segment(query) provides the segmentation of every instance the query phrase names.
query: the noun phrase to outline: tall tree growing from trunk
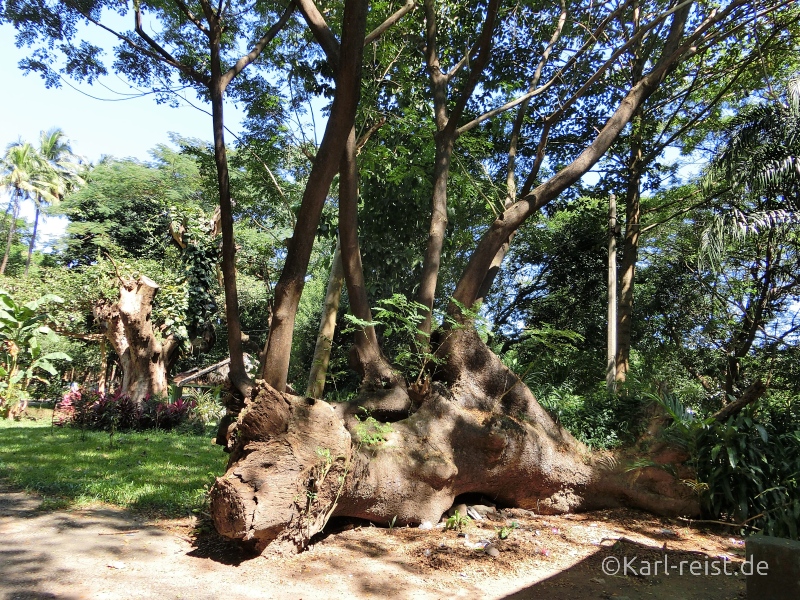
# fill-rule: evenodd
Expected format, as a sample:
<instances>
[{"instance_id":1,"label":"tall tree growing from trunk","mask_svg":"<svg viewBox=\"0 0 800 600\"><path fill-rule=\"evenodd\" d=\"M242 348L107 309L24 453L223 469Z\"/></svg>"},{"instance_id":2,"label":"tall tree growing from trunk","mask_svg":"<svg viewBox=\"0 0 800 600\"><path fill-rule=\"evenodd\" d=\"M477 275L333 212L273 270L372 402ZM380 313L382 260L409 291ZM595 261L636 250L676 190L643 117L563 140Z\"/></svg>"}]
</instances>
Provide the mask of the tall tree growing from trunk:
<instances>
[{"instance_id":1,"label":"tall tree growing from trunk","mask_svg":"<svg viewBox=\"0 0 800 600\"><path fill-rule=\"evenodd\" d=\"M324 135L305 189L296 225L283 270L275 292L275 302L262 377L276 389L282 390L286 384L295 317L321 212L334 176L340 171L340 232L343 269L354 314L367 323L371 320L364 285L357 239L357 200L358 194L357 171L355 159L357 146L354 127L360 93L363 44L375 39L416 5L409 1L366 35L366 7L348 2L344 5L341 42L337 39L312 0L297 0L298 6L315 38L324 52L331 70L335 73L336 91ZM380 354L373 328L369 325L356 335L357 365L368 380L396 379Z\"/></svg>"},{"instance_id":2,"label":"tall tree growing from trunk","mask_svg":"<svg viewBox=\"0 0 800 600\"><path fill-rule=\"evenodd\" d=\"M269 546L302 547L334 515L349 515L381 522L415 523L437 519L459 493L484 492L503 502L554 512L627 504L663 513L696 512L696 499L686 496L673 478L660 469L643 469L633 484L622 467L592 457L544 412L525 385L485 346L461 309L473 307L494 258L504 243L534 213L551 202L601 160L643 104L684 60L707 49L776 5L765 4L753 15L751 2L735 1L710 11L692 2L653 3L637 35L593 56L593 67L579 72L584 78L574 85L574 92L559 104L547 126L552 127L625 55L638 37L649 36L652 56L637 83L630 83L611 108L604 123L576 156L549 178L521 194L480 237L457 286L450 311L462 324L453 323L435 339L441 362L429 392L411 408L409 416L383 426L348 418L346 407L335 409L326 403L288 396L268 384L260 386L227 438L231 457L227 474L217 480L211 495L211 511L218 530L226 536L252 542L259 550ZM554 86L565 74L557 71L544 85ZM609 10L592 31L608 24ZM538 146L545 148L548 136L545 130ZM590 47L603 36L591 36Z\"/></svg>"},{"instance_id":3,"label":"tall tree growing from trunk","mask_svg":"<svg viewBox=\"0 0 800 600\"><path fill-rule=\"evenodd\" d=\"M478 38L463 58L454 65L450 71L444 72L437 47L438 23L435 0L425 0L425 60L430 83L436 129L434 166L432 178L432 198L431 221L417 299L427 310L420 327L419 345L426 347L432 329L433 311L447 223L447 185L454 145L460 132L458 126L472 95L480 81L481 75L489 60L496 21L500 4L500 0L489 0L485 9L482 28ZM450 87L457 82L461 88L455 93L456 99L450 111L448 105L450 101ZM465 82L455 79L463 69L469 69Z\"/></svg>"}]
</instances>

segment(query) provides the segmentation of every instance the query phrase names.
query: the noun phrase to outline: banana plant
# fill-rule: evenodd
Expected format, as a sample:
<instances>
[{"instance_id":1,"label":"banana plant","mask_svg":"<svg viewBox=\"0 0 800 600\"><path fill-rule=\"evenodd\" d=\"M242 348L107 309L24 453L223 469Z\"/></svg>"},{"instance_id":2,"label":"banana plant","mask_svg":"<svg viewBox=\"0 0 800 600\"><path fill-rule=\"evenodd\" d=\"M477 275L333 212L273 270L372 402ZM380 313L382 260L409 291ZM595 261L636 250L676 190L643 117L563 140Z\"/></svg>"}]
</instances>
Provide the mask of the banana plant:
<instances>
[{"instance_id":1,"label":"banana plant","mask_svg":"<svg viewBox=\"0 0 800 600\"><path fill-rule=\"evenodd\" d=\"M18 304L7 291L0 289L0 416L18 416L26 409L29 397L28 388L32 381L48 382L44 375L54 376L58 374L54 361L71 360L69 356L62 352L44 352L40 337L55 335L48 325L49 315L45 307L49 304L64 302L60 297L48 294L25 304Z\"/></svg>"}]
</instances>

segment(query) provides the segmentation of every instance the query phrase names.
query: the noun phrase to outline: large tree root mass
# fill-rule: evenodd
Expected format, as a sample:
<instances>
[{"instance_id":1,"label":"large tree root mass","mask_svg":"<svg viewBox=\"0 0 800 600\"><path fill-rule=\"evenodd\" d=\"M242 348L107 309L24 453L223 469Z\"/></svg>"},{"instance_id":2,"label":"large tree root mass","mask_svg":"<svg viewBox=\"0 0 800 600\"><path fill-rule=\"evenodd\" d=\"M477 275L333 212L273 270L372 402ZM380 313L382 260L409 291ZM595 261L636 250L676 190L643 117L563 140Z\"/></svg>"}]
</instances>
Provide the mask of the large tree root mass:
<instances>
[{"instance_id":1,"label":"large tree root mass","mask_svg":"<svg viewBox=\"0 0 800 600\"><path fill-rule=\"evenodd\" d=\"M500 504L551 514L627 505L666 515L698 513L698 502L688 486L681 485L679 478L658 466L629 470L621 459L589 451L549 417L530 392L471 331L454 333L448 342L448 362L440 380L432 384L421 402L409 405L408 417L385 425L366 414L354 418L352 410L317 400L280 393L260 382L227 436L231 457L226 474L217 479L211 493L211 512L218 531L224 536L249 542L258 550L299 550L334 516L360 517L377 523L416 524L426 521L437 522L459 494L480 493Z\"/></svg>"}]
</instances>

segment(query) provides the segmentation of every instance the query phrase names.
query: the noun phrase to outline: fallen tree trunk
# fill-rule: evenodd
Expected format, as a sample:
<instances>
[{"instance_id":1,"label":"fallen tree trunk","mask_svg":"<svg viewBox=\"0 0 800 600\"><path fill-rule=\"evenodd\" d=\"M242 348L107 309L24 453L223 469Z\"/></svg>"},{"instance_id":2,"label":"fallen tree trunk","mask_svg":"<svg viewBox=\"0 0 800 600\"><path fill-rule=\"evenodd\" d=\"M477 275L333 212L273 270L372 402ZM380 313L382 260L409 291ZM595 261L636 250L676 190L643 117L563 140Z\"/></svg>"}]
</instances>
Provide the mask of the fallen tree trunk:
<instances>
[{"instance_id":1,"label":"fallen tree trunk","mask_svg":"<svg viewBox=\"0 0 800 600\"><path fill-rule=\"evenodd\" d=\"M226 475L217 479L211 494L211 512L218 531L224 536L249 542L258 550L302 549L332 516L360 517L379 523L413 524L438 521L458 495L479 492L501 504L522 507L549 514L627 505L666 515L696 515L699 511L697 498L665 470L651 467L627 473L623 465L609 457L593 454L550 418L526 387L469 329L453 332L443 344L449 359L440 381L435 382L411 416L387 425L369 419L341 418L349 413L318 400L282 394L263 383L259 385L229 433L228 446L231 456Z\"/></svg>"}]
</instances>

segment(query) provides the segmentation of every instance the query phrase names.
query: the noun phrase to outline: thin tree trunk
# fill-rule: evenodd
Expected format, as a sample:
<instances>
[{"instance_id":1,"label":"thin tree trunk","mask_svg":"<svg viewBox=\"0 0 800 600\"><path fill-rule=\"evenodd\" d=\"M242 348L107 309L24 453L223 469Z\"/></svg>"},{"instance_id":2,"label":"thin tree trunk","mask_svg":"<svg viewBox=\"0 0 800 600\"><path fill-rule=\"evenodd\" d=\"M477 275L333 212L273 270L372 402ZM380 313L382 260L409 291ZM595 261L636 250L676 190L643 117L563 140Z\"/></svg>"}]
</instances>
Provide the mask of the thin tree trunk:
<instances>
[{"instance_id":1,"label":"thin tree trunk","mask_svg":"<svg viewBox=\"0 0 800 600\"><path fill-rule=\"evenodd\" d=\"M9 231L7 239L7 243L5 253L2 262L0 265L0 275L4 275L7 266L13 241L14 234L16 230L16 225L19 209L19 192L16 192L13 203L11 221L9 225Z\"/></svg>"},{"instance_id":2,"label":"thin tree trunk","mask_svg":"<svg viewBox=\"0 0 800 600\"><path fill-rule=\"evenodd\" d=\"M339 228L341 243L343 267L351 310L354 316L368 324L373 320L365 285L358 236L358 182L357 149L354 126L349 133L340 164L339 195ZM355 332L354 357L351 351L351 365L359 371L368 387L377 387L381 388L398 383L398 378L381 353L374 326L368 325Z\"/></svg>"},{"instance_id":3,"label":"thin tree trunk","mask_svg":"<svg viewBox=\"0 0 800 600\"><path fill-rule=\"evenodd\" d=\"M441 265L441 257L448 220L447 215L447 189L450 166L455 139L455 133L446 130L435 133L436 144L435 159L433 178L432 211L429 232L417 300L428 309L419 328L418 344L422 347L427 347L429 343L429 338L432 328L432 315L439 272Z\"/></svg>"},{"instance_id":4,"label":"thin tree trunk","mask_svg":"<svg viewBox=\"0 0 800 600\"><path fill-rule=\"evenodd\" d=\"M313 398L322 398L330 355L344 278L340 245L340 240L338 239L333 257L318 334L305 396Z\"/></svg>"},{"instance_id":5,"label":"thin tree trunk","mask_svg":"<svg viewBox=\"0 0 800 600\"><path fill-rule=\"evenodd\" d=\"M217 171L220 208L220 227L222 235L222 266L228 348L231 359L229 377L231 384L246 398L252 385L247 374L243 358L242 333L239 312L235 257L236 251L233 228L233 221L229 174L224 136L224 108L220 50L221 36L217 23L210 36L211 68L212 74L209 89L211 97L214 144L214 157Z\"/></svg>"},{"instance_id":6,"label":"thin tree trunk","mask_svg":"<svg viewBox=\"0 0 800 600\"><path fill-rule=\"evenodd\" d=\"M109 377L108 384L108 393L113 393L116 389L115 380L116 378L117 364L116 360L112 365L111 373Z\"/></svg>"},{"instance_id":7,"label":"thin tree trunk","mask_svg":"<svg viewBox=\"0 0 800 600\"><path fill-rule=\"evenodd\" d=\"M621 383L625 382L630 366L630 359L635 269L638 258L640 227L640 185L641 173L638 169L631 172L626 197L626 228L621 261L620 292L618 312L616 371L616 382ZM641 158L641 146L637 144L639 158Z\"/></svg>"},{"instance_id":8,"label":"thin tree trunk","mask_svg":"<svg viewBox=\"0 0 800 600\"><path fill-rule=\"evenodd\" d=\"M342 39L336 86L336 93L325 133L307 183L293 236L290 243L284 267L276 287L274 307L270 331L266 346L262 378L274 388L283 391L286 387L294 325L297 308L304 284L315 235L322 209L332 181L337 171L349 132L353 126L360 93L361 68L366 21L367 4L365 0L351 0L345 4Z\"/></svg>"},{"instance_id":9,"label":"thin tree trunk","mask_svg":"<svg viewBox=\"0 0 800 600\"><path fill-rule=\"evenodd\" d=\"M40 209L37 203L35 210L35 216L33 229L29 245L25 271L24 273L26 277L28 275L31 262L37 234L39 215L40 217Z\"/></svg>"},{"instance_id":10,"label":"thin tree trunk","mask_svg":"<svg viewBox=\"0 0 800 600\"><path fill-rule=\"evenodd\" d=\"M616 389L616 366L617 344L617 246L616 242L617 230L617 220L616 197L612 193L609 198L608 249L608 290L607 331L607 358L606 373L607 391L612 394Z\"/></svg>"},{"instance_id":11,"label":"thin tree trunk","mask_svg":"<svg viewBox=\"0 0 800 600\"><path fill-rule=\"evenodd\" d=\"M644 124L643 107L639 106L632 119L632 129L630 139L630 156L627 169L628 179L625 202L626 206L626 226L621 263L620 292L617 321L616 381L623 384L626 380L630 365L630 358L634 293L635 268L638 256L640 229L640 200L641 180L643 172L643 130ZM637 85L643 76L644 60L641 54L641 42L632 49L633 66L632 83ZM637 3L634 7L634 33L640 28L640 9Z\"/></svg>"},{"instance_id":12,"label":"thin tree trunk","mask_svg":"<svg viewBox=\"0 0 800 600\"><path fill-rule=\"evenodd\" d=\"M500 4L498 0L488 0L483 27L476 47L477 52L473 60L469 61L469 75L451 112L448 115L448 86L453 73L442 72L436 44L438 28L434 0L425 0L424 5L426 34L426 64L432 92L435 122L437 129L435 136L436 150L432 186L432 210L430 227L417 300L428 309L419 327L417 341L418 347L427 348L432 328L432 317L444 239L447 226L447 184L454 145L458 135L458 123L488 61L491 49L496 17Z\"/></svg>"}]
</instances>

